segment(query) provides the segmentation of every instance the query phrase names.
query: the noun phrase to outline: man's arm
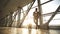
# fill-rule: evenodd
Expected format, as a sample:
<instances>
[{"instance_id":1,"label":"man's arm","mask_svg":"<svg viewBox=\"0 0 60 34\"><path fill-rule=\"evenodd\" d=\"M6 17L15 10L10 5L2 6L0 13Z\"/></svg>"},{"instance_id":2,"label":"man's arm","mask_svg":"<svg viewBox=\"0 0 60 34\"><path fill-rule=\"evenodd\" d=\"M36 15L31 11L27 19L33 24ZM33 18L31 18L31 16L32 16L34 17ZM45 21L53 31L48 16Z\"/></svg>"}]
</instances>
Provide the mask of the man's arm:
<instances>
[{"instance_id":1,"label":"man's arm","mask_svg":"<svg viewBox=\"0 0 60 34\"><path fill-rule=\"evenodd\" d=\"M39 18L40 14L38 11L38 16Z\"/></svg>"},{"instance_id":2,"label":"man's arm","mask_svg":"<svg viewBox=\"0 0 60 34\"><path fill-rule=\"evenodd\" d=\"M33 12L33 17L35 14L35 12Z\"/></svg>"}]
</instances>

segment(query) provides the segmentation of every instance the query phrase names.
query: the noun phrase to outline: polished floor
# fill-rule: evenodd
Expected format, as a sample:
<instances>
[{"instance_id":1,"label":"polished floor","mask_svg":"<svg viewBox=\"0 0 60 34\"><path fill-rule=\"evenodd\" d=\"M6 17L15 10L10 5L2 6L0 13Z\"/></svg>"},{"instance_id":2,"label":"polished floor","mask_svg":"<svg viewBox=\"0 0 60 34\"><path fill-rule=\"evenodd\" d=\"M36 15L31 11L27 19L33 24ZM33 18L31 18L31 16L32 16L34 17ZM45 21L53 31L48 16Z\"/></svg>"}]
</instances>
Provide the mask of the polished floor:
<instances>
[{"instance_id":1,"label":"polished floor","mask_svg":"<svg viewBox=\"0 0 60 34\"><path fill-rule=\"evenodd\" d=\"M60 34L60 30L44 30L38 29L34 29L22 28L18 28L6 27L0 27L0 34Z\"/></svg>"}]
</instances>

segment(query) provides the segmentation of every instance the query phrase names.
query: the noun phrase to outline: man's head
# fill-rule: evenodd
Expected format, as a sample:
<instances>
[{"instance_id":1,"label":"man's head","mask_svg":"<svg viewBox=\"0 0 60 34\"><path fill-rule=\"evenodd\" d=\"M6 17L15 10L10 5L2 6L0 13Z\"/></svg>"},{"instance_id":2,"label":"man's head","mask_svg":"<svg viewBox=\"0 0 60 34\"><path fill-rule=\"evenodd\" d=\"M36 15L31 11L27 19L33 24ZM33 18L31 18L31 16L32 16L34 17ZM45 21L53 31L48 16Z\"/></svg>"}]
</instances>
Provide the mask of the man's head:
<instances>
[{"instance_id":1,"label":"man's head","mask_svg":"<svg viewBox=\"0 0 60 34\"><path fill-rule=\"evenodd\" d=\"M35 12L37 12L37 8L35 8Z\"/></svg>"},{"instance_id":2,"label":"man's head","mask_svg":"<svg viewBox=\"0 0 60 34\"><path fill-rule=\"evenodd\" d=\"M35 10L37 11L37 7Z\"/></svg>"}]
</instances>

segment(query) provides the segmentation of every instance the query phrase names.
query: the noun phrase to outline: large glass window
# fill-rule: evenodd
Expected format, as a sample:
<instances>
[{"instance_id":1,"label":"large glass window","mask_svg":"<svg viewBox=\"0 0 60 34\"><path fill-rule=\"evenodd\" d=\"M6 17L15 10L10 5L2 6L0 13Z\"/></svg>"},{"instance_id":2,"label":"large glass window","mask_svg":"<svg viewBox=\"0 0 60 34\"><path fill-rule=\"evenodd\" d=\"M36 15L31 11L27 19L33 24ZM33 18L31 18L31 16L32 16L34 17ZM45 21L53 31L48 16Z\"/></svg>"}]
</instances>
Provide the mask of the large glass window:
<instances>
[{"instance_id":1,"label":"large glass window","mask_svg":"<svg viewBox=\"0 0 60 34\"><path fill-rule=\"evenodd\" d=\"M46 14L48 13L55 12L58 7L60 4L60 0L54 0L52 1L47 3L43 5L41 5L42 7L42 14ZM32 8L29 13L24 22L24 23L28 24L26 23L33 23L34 25L33 18L33 12L36 10L34 9L38 7L37 4L38 6L37 0L36 0ZM59 17L60 14L57 14L50 23L50 25L58 25L59 24L60 25L59 21L60 23L60 15ZM50 15L46 15L46 16L43 15L43 22L46 23L52 15L51 13ZM50 1L48 0L41 0L41 4L45 2ZM26 9L25 7L24 9Z\"/></svg>"}]
</instances>

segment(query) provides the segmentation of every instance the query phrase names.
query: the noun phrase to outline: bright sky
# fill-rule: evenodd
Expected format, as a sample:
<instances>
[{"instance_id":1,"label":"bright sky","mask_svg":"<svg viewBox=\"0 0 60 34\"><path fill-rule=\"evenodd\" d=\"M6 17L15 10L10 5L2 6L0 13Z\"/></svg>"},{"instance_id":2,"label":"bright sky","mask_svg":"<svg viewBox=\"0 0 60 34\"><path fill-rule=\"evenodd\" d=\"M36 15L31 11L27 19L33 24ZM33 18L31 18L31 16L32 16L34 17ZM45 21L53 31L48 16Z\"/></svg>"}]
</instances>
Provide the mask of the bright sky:
<instances>
[{"instance_id":1,"label":"bright sky","mask_svg":"<svg viewBox=\"0 0 60 34\"><path fill-rule=\"evenodd\" d=\"M44 14L52 12L54 12L60 4L60 0L55 0L46 4L42 5L42 13ZM34 8L32 9L31 9L29 13L24 22L23 25L26 25L32 23L30 24L35 25L33 21L33 13L35 10L35 8ZM60 20L52 20L50 23L50 25L60 25ZM47 20L52 16L47 16L43 18L45 20L47 21L44 21L44 23L48 21ZM58 14L53 18L55 19L59 19L60 18L60 14ZM50 0L41 0L41 3L44 3L45 2ZM37 6L37 0L34 5L32 5L34 6L32 7ZM26 6L22 9L26 10L27 8L27 6Z\"/></svg>"}]
</instances>

